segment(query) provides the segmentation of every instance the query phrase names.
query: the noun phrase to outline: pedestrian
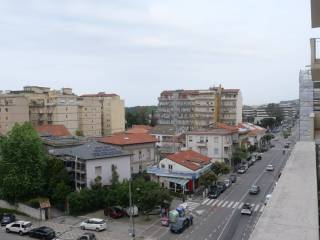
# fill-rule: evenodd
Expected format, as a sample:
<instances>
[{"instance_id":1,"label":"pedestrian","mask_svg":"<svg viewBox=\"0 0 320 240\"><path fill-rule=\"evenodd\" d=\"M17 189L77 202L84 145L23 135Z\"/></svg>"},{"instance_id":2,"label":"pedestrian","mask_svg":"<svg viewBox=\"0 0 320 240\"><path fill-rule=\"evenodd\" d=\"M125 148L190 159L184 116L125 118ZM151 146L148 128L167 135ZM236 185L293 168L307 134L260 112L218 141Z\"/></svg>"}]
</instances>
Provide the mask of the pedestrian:
<instances>
[{"instance_id":1,"label":"pedestrian","mask_svg":"<svg viewBox=\"0 0 320 240\"><path fill-rule=\"evenodd\" d=\"M193 225L193 215L190 214L190 224Z\"/></svg>"}]
</instances>

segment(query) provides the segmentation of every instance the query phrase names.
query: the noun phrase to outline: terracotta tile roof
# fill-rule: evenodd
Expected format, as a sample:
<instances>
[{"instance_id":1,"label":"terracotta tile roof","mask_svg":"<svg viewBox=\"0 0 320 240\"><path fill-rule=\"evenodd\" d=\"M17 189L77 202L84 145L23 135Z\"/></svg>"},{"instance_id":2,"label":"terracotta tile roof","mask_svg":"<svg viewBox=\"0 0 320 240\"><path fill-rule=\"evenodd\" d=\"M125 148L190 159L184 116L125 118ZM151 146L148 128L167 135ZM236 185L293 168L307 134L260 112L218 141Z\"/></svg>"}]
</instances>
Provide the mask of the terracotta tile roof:
<instances>
[{"instance_id":1,"label":"terracotta tile roof","mask_svg":"<svg viewBox=\"0 0 320 240\"><path fill-rule=\"evenodd\" d=\"M224 123L215 123L214 126L215 127L224 129L229 130L229 131L234 133L238 132L238 127L229 125Z\"/></svg>"},{"instance_id":2,"label":"terracotta tile roof","mask_svg":"<svg viewBox=\"0 0 320 240\"><path fill-rule=\"evenodd\" d=\"M137 144L154 143L157 141L155 137L151 135L143 133L118 133L111 136L103 137L98 139L99 142L115 145L132 145Z\"/></svg>"},{"instance_id":3,"label":"terracotta tile roof","mask_svg":"<svg viewBox=\"0 0 320 240\"><path fill-rule=\"evenodd\" d=\"M149 132L152 128L151 126L145 125L133 125L132 128L129 129L125 132L128 133L145 133L145 134Z\"/></svg>"},{"instance_id":4,"label":"terracotta tile roof","mask_svg":"<svg viewBox=\"0 0 320 240\"><path fill-rule=\"evenodd\" d=\"M118 96L118 95L113 93L107 94L103 92L100 92L96 94L86 94L79 96L82 97L109 97Z\"/></svg>"},{"instance_id":5,"label":"terracotta tile roof","mask_svg":"<svg viewBox=\"0 0 320 240\"><path fill-rule=\"evenodd\" d=\"M71 135L67 128L63 125L51 125L47 124L45 125L41 125L36 127L36 131L41 135L49 135L58 137L65 136L69 136Z\"/></svg>"},{"instance_id":6,"label":"terracotta tile roof","mask_svg":"<svg viewBox=\"0 0 320 240\"><path fill-rule=\"evenodd\" d=\"M191 170L195 171L202 168L204 164L205 165L211 164L210 163L211 158L208 157L194 151L190 150L186 151L181 151L174 154L168 155L166 158L171 160Z\"/></svg>"}]
</instances>

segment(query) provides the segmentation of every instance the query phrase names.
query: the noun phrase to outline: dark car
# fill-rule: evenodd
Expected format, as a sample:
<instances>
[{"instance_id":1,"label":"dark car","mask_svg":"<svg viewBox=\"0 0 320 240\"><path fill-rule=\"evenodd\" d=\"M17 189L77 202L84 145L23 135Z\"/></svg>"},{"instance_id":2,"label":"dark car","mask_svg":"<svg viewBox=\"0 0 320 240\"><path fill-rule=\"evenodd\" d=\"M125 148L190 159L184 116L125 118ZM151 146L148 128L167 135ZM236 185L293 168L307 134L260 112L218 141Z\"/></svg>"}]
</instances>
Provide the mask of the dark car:
<instances>
[{"instance_id":1,"label":"dark car","mask_svg":"<svg viewBox=\"0 0 320 240\"><path fill-rule=\"evenodd\" d=\"M77 240L95 240L97 239L94 233L90 233L86 232L87 233L83 233L79 238L78 236Z\"/></svg>"},{"instance_id":2,"label":"dark car","mask_svg":"<svg viewBox=\"0 0 320 240\"><path fill-rule=\"evenodd\" d=\"M104 210L104 215L106 216L110 216L112 218L117 219L115 218L120 218L126 215L126 212L120 207L115 206L113 207L109 207L105 209Z\"/></svg>"},{"instance_id":3,"label":"dark car","mask_svg":"<svg viewBox=\"0 0 320 240\"><path fill-rule=\"evenodd\" d=\"M14 222L15 222L16 218L14 214L8 213L4 213L1 217L1 226L6 226L6 225L11 223Z\"/></svg>"},{"instance_id":4,"label":"dark car","mask_svg":"<svg viewBox=\"0 0 320 240\"><path fill-rule=\"evenodd\" d=\"M259 193L260 191L260 187L256 185L252 185L249 190L249 193L255 195Z\"/></svg>"},{"instance_id":5,"label":"dark car","mask_svg":"<svg viewBox=\"0 0 320 240\"><path fill-rule=\"evenodd\" d=\"M251 160L250 160L248 161L247 162L247 163L249 167L253 165L255 163Z\"/></svg>"},{"instance_id":6,"label":"dark car","mask_svg":"<svg viewBox=\"0 0 320 240\"><path fill-rule=\"evenodd\" d=\"M221 192L220 191L218 187L216 186L212 186L209 188L208 197L208 198L213 199L214 199L218 198Z\"/></svg>"},{"instance_id":7,"label":"dark car","mask_svg":"<svg viewBox=\"0 0 320 240\"><path fill-rule=\"evenodd\" d=\"M229 178L233 184L234 183L237 181L237 176L235 174L231 174L229 177Z\"/></svg>"},{"instance_id":8,"label":"dark car","mask_svg":"<svg viewBox=\"0 0 320 240\"><path fill-rule=\"evenodd\" d=\"M218 189L220 192L221 193L223 193L226 189L227 188L224 182L219 181L219 182L216 183L216 185Z\"/></svg>"},{"instance_id":9,"label":"dark car","mask_svg":"<svg viewBox=\"0 0 320 240\"><path fill-rule=\"evenodd\" d=\"M43 227L35 228L29 231L29 236L35 238L43 239L45 240L49 240L54 239L56 235L54 230L53 229L48 227L42 226Z\"/></svg>"}]
</instances>

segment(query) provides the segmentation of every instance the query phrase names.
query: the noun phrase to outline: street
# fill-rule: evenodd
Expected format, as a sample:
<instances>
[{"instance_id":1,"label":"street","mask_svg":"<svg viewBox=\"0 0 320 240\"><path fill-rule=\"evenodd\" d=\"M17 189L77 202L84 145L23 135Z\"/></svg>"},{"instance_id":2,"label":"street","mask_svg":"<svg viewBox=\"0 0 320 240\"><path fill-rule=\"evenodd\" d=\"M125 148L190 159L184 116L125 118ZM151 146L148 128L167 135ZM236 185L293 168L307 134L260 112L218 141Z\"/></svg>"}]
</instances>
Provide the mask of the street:
<instances>
[{"instance_id":1,"label":"street","mask_svg":"<svg viewBox=\"0 0 320 240\"><path fill-rule=\"evenodd\" d=\"M249 238L251 232L263 210L266 195L272 192L274 186L279 176L279 174L290 154L290 150L286 150L286 154L283 154L283 147L285 142L292 142L290 149L292 148L295 141L296 141L297 129L294 129L292 138L284 139L278 137L278 141L272 141L275 147L264 153L262 160L258 161L252 166L248 170L245 174L239 175L237 182L217 199L213 200L207 198L196 201L188 202L191 211L194 216L194 224L188 228L181 234L174 234L168 231L157 237L161 239L198 239L207 240L211 239L220 240L245 240ZM250 203L254 213L250 216L240 214L240 209L244 203ZM260 186L261 190L258 195L248 195L248 189L253 184ZM275 170L267 173L266 168L268 164L274 165Z\"/></svg>"}]
</instances>

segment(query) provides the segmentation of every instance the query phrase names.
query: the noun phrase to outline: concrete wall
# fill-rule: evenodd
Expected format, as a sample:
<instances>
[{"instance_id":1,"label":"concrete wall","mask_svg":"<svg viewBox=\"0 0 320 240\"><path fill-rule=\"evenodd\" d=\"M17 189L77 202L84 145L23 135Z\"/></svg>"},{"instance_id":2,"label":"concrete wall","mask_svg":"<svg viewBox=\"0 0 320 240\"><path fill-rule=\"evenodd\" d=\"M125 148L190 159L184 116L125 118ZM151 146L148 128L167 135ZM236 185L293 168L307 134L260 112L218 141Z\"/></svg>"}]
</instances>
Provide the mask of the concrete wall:
<instances>
[{"instance_id":1,"label":"concrete wall","mask_svg":"<svg viewBox=\"0 0 320 240\"><path fill-rule=\"evenodd\" d=\"M87 160L86 163L86 174L87 179L86 179L88 188L97 176L95 172L95 167L99 167L100 166L102 170L101 173L101 180L103 185L109 185L110 183L111 178L112 174L112 165L115 165L117 167L117 171L119 175L119 180L120 182L125 179L129 179L130 177L130 156L124 156L120 157L117 157L105 159Z\"/></svg>"},{"instance_id":2,"label":"concrete wall","mask_svg":"<svg viewBox=\"0 0 320 240\"><path fill-rule=\"evenodd\" d=\"M40 209L37 209L33 208L21 203L19 203L16 205L12 205L7 202L3 200L0 200L0 208L3 208L16 210L28 215L29 216L39 220L45 220L45 212L43 211L40 212Z\"/></svg>"}]
</instances>

